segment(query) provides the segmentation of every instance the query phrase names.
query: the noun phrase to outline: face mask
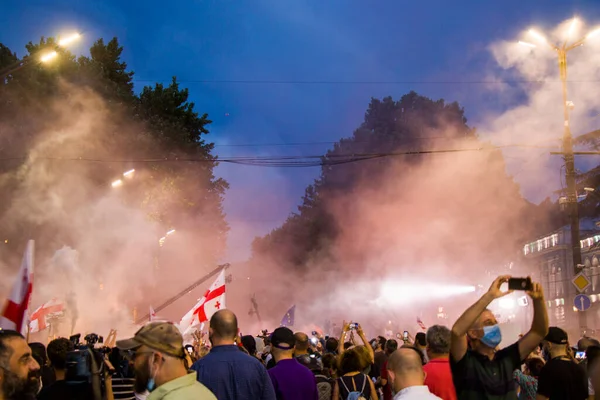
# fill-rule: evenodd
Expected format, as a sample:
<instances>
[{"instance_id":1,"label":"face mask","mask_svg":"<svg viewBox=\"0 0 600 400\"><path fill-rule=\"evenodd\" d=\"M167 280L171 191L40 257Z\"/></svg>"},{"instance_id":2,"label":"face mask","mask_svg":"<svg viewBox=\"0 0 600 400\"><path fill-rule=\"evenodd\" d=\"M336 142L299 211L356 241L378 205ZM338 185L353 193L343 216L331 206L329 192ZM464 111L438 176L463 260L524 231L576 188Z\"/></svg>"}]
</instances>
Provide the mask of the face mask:
<instances>
[{"instance_id":1,"label":"face mask","mask_svg":"<svg viewBox=\"0 0 600 400\"><path fill-rule=\"evenodd\" d=\"M487 326L483 327L484 335L480 340L486 346L494 349L499 345L502 340L502 336L501 331L499 325L495 325L491 326Z\"/></svg>"},{"instance_id":2,"label":"face mask","mask_svg":"<svg viewBox=\"0 0 600 400\"><path fill-rule=\"evenodd\" d=\"M155 382L156 372L152 372L152 362L154 354L151 354L151 356L149 359L150 363L149 364L150 373L150 377L147 384L147 390L148 392L152 392L155 388L156 387Z\"/></svg>"}]
</instances>

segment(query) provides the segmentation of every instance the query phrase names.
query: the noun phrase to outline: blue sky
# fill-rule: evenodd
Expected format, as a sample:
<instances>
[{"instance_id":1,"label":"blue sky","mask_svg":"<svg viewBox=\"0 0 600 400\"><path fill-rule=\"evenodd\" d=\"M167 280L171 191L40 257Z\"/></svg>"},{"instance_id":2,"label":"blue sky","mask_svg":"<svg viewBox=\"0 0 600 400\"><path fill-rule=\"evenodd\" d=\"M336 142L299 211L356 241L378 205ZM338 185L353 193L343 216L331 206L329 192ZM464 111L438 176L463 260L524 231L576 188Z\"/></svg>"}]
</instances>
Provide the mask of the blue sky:
<instances>
[{"instance_id":1,"label":"blue sky","mask_svg":"<svg viewBox=\"0 0 600 400\"><path fill-rule=\"evenodd\" d=\"M251 155L322 154L330 145L255 146L262 143L332 142L349 135L361 121L370 98L391 95L398 97L412 90L431 97L459 101L466 109L468 118L475 123L486 114L506 107L479 85L454 83L372 84L298 84L200 83L201 80L340 81L473 81L485 79L497 68L487 49L490 43L499 40L516 38L520 31L534 23L549 28L574 15L581 15L589 22L600 22L600 7L597 0L491 1L471 0L452 2L446 0L416 1L389 0L367 1L347 0L311 1L293 0L249 0L126 1L21 1L4 1L0 18L0 41L21 55L28 41L75 30L85 33L85 39L74 52L85 52L96 38L117 36L125 49L123 57L135 73L136 88L176 76L190 89L191 97L200 112L208 112L213 122L210 138L217 144L217 154L224 156ZM232 184L226 200L226 210L232 225L228 258L235 260L247 257L251 238L280 224L295 207L308 184L317 176L319 169L271 169L223 164L216 172ZM544 198L548 193L530 193L523 189L530 199Z\"/></svg>"}]
</instances>

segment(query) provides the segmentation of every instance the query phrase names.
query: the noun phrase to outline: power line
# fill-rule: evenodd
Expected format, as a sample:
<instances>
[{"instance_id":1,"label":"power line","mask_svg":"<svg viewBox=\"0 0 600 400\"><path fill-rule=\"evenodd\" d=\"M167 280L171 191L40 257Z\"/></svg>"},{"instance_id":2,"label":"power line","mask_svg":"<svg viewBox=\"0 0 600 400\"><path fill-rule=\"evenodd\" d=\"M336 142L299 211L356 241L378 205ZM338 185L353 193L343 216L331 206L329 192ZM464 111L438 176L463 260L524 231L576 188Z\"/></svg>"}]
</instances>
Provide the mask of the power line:
<instances>
[{"instance_id":1,"label":"power line","mask_svg":"<svg viewBox=\"0 0 600 400\"><path fill-rule=\"evenodd\" d=\"M424 84L468 85L477 84L509 84L530 83L534 84L547 83L561 83L561 80L485 80L463 81L456 80L438 81L412 80L390 80L380 81L358 80L347 81L333 80L260 80L242 79L238 80L232 79L177 79L178 83L217 84L232 84L255 85L358 85L391 85ZM133 79L133 83L156 83L171 82L172 78L167 79ZM600 80L594 79L592 80L569 80L568 83L598 83Z\"/></svg>"},{"instance_id":2,"label":"power line","mask_svg":"<svg viewBox=\"0 0 600 400\"><path fill-rule=\"evenodd\" d=\"M171 163L175 162L224 163L270 167L300 167L331 166L344 164L373 159L398 156L425 155L459 153L466 152L489 151L512 147L522 147L547 148L547 146L525 145L514 144L510 145L451 149L425 150L419 150L396 152L337 154L315 155L275 156L245 156L214 158L196 158L174 157L127 159L106 159L79 157L49 157L45 156L30 158L36 160L100 163L125 163L129 164L142 163ZM0 162L4 161L27 160L28 156L12 157L0 158Z\"/></svg>"},{"instance_id":3,"label":"power line","mask_svg":"<svg viewBox=\"0 0 600 400\"><path fill-rule=\"evenodd\" d=\"M340 143L339 139L338 141L327 141L305 142L293 142L287 143L283 142L273 143L257 143L235 144L214 144L214 147L267 147L300 146L335 144ZM438 139L456 140L456 137L442 136L417 136L415 137L399 138L404 142L416 140L440 140ZM371 141L352 141L352 143L371 143Z\"/></svg>"}]
</instances>

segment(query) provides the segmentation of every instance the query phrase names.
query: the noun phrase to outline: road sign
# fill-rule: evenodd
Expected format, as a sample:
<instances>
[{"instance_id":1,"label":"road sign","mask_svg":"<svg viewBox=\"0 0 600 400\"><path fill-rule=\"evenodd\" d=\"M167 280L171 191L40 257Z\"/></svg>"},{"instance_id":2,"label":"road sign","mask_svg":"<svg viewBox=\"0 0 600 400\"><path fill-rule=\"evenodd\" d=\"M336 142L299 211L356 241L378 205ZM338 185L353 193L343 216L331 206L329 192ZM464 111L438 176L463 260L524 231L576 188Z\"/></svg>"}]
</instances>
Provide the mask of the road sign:
<instances>
[{"instance_id":1,"label":"road sign","mask_svg":"<svg viewBox=\"0 0 600 400\"><path fill-rule=\"evenodd\" d=\"M591 307L591 301L590 297L584 294L580 294L574 297L574 306L580 311L585 311Z\"/></svg>"},{"instance_id":2,"label":"road sign","mask_svg":"<svg viewBox=\"0 0 600 400\"><path fill-rule=\"evenodd\" d=\"M572 282L576 289L580 292L584 292L591 284L591 282L588 277L583 274L585 273L580 273L574 277L572 281Z\"/></svg>"}]
</instances>

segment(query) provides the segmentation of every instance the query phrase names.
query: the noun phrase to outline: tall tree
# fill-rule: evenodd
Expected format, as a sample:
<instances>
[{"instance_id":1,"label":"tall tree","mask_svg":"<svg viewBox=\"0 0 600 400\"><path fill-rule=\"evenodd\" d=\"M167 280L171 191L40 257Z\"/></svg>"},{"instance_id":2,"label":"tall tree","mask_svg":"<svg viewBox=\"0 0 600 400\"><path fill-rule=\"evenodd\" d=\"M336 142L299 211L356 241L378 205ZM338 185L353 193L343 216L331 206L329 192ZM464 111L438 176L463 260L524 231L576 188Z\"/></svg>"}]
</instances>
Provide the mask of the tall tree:
<instances>
[{"instance_id":1,"label":"tall tree","mask_svg":"<svg viewBox=\"0 0 600 400\"><path fill-rule=\"evenodd\" d=\"M38 166L43 163L49 178L56 180L66 179L75 174L86 177L91 186L79 199L92 201L105 194L106 180L120 175L124 169L133 167L146 171L148 178L136 184L135 190L123 191L123 200L136 207L141 207L157 224L157 232L162 232L174 225L183 230L187 228L207 237L211 234L217 239L212 242L215 259L222 254L228 229L221 203L228 183L213 176L217 160L212 153L213 145L205 140L211 122L206 114L198 113L193 102L188 102L189 90L180 87L176 79L166 88L161 84L144 88L138 96L133 90L133 73L121 58L123 48L116 37L107 42L99 38L90 49L90 55L77 58L59 46L53 38L43 38L37 43L28 43L25 64L0 85L0 157L13 160L0 161L0 223L5 229L5 234L14 237L27 236L35 232L54 248L61 243L70 243L77 238L69 237L68 228L56 226L65 222L45 219L42 224L3 224L15 218L7 214L23 185L25 156L35 147L37 155L70 158L84 157L113 159L117 158L192 159L199 160L193 162L145 163L141 165L114 163L92 164L37 160ZM11 50L0 44L0 67L13 64L19 59ZM59 54L49 63L39 63L39 56L54 50ZM97 115L85 116L93 121L78 120L79 113L97 107ZM82 130L96 131L84 139L75 133ZM44 143L43 154L39 154L39 143ZM51 143L47 139L60 136ZM58 135L63 130L69 134Z\"/></svg>"},{"instance_id":2,"label":"tall tree","mask_svg":"<svg viewBox=\"0 0 600 400\"><path fill-rule=\"evenodd\" d=\"M436 253L455 254L452 244L457 248L469 247L469 241L477 241L496 262L516 259L523 242L532 233L527 224L535 207L521 197L518 187L506 173L502 154L479 140L474 129L468 126L464 111L456 102L448 103L443 100L435 100L411 92L394 101L391 97L372 100L365 114L364 120L351 137L342 139L325 155L320 177L306 191L297 212L291 215L283 225L253 242L253 258L259 265L266 260L308 273L312 265L347 265L350 260L359 264L374 258L373 248L388 253L400 239L384 238L399 225L406 224L403 220L396 221L392 218L410 218L415 228L405 227L405 243L412 243L414 232L431 233L436 220L446 221L457 233L439 232L447 238ZM327 161L354 154L373 154L462 147L466 148L485 147L485 151L472 155L466 152L446 158L448 165L432 155L405 157L400 161L398 157L390 156L337 165ZM502 238L485 234L486 227L493 226L493 232L501 232ZM372 235L381 237L382 244L362 232L372 230ZM475 224L469 222L469 218L488 219ZM455 176L445 176L446 170L455 172ZM413 203L418 196L423 196L423 202ZM371 200L373 210L364 205ZM478 254L473 248L472 260ZM506 219L498 218L503 212ZM407 210L405 215L397 210ZM421 249L412 252L422 253Z\"/></svg>"}]
</instances>

